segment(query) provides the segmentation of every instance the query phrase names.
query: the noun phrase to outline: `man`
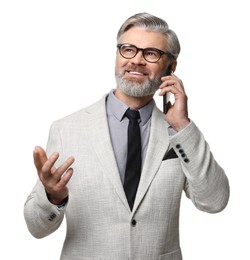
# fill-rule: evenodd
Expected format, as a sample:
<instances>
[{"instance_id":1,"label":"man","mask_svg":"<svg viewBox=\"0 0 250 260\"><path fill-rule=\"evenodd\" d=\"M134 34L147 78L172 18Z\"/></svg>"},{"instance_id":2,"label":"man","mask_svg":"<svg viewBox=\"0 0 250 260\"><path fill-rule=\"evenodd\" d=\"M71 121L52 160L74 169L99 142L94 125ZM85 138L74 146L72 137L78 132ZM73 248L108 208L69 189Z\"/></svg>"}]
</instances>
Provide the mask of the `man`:
<instances>
[{"instance_id":1,"label":"man","mask_svg":"<svg viewBox=\"0 0 250 260\"><path fill-rule=\"evenodd\" d=\"M181 260L182 256L179 241L179 211L182 192L183 190L199 210L214 213L223 210L227 204L229 197L229 185L225 173L215 160L202 134L192 120L188 118L187 99L182 82L174 73L180 48L179 42L175 33L169 29L167 23L161 19L146 13L140 13L129 18L120 28L117 38L117 51L115 72L117 87L97 103L53 123L51 127L46 153L40 146L34 149L34 161L39 178L25 205L24 212L27 225L33 236L41 239L58 229L65 215L67 220L67 232L61 255L61 260L96 259L106 259ZM156 106L152 96L160 88L160 96L170 93L174 94L175 102L168 105L168 110L165 115ZM129 120L127 112L129 107L138 118ZM134 134L139 128L138 135L132 142L130 134ZM131 151L130 142L133 150L138 145L138 151Z\"/></svg>"}]
</instances>

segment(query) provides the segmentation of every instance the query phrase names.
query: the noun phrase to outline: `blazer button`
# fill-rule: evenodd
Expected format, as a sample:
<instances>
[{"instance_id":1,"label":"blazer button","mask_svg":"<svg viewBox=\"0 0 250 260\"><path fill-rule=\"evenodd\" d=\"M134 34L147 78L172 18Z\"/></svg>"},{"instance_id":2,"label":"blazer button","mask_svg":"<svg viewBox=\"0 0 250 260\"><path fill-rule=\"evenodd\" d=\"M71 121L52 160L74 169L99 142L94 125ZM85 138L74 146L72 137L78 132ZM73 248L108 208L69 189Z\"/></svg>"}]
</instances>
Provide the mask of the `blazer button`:
<instances>
[{"instance_id":1,"label":"blazer button","mask_svg":"<svg viewBox=\"0 0 250 260\"><path fill-rule=\"evenodd\" d=\"M134 218L131 222L131 223L133 227L136 226L136 222L137 223L135 219Z\"/></svg>"},{"instance_id":2,"label":"blazer button","mask_svg":"<svg viewBox=\"0 0 250 260\"><path fill-rule=\"evenodd\" d=\"M183 149L179 149L179 153L182 154L184 154L184 150Z\"/></svg>"},{"instance_id":3,"label":"blazer button","mask_svg":"<svg viewBox=\"0 0 250 260\"><path fill-rule=\"evenodd\" d=\"M56 218L56 214L52 212L51 212L48 218L49 221L52 221Z\"/></svg>"}]
</instances>

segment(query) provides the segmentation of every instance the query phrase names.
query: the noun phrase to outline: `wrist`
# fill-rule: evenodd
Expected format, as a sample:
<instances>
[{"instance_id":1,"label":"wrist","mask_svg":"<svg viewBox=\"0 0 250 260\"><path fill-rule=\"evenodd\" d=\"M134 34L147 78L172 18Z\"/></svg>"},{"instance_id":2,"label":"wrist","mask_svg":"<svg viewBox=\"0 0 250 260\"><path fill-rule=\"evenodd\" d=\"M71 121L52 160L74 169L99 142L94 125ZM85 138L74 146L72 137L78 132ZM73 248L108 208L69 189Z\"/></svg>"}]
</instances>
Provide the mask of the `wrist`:
<instances>
[{"instance_id":1,"label":"wrist","mask_svg":"<svg viewBox=\"0 0 250 260\"><path fill-rule=\"evenodd\" d=\"M190 121L190 119L188 118L181 120L176 123L172 124L171 127L177 132L181 131L183 129L188 125L189 125Z\"/></svg>"},{"instance_id":2,"label":"wrist","mask_svg":"<svg viewBox=\"0 0 250 260\"><path fill-rule=\"evenodd\" d=\"M47 197L50 202L51 203L55 205L64 205L66 204L68 200L68 196L67 196L63 198L56 198L52 196L47 192L46 191Z\"/></svg>"}]
</instances>

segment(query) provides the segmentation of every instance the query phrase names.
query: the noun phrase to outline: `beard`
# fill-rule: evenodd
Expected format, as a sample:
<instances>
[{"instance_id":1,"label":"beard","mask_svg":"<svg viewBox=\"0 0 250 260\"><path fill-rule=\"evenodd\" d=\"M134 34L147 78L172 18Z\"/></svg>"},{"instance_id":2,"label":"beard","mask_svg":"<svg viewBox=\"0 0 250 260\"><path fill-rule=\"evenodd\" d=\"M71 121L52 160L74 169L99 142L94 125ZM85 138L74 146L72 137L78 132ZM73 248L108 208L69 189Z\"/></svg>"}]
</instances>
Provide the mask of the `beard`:
<instances>
[{"instance_id":1,"label":"beard","mask_svg":"<svg viewBox=\"0 0 250 260\"><path fill-rule=\"evenodd\" d=\"M144 82L140 82L139 80L135 79L125 79L121 73L119 74L117 70L115 72L115 76L117 85L126 95L134 97L143 97L153 95L155 94L161 84L162 83L161 78L164 74L158 75L157 75L155 79L148 79L148 80Z\"/></svg>"}]
</instances>

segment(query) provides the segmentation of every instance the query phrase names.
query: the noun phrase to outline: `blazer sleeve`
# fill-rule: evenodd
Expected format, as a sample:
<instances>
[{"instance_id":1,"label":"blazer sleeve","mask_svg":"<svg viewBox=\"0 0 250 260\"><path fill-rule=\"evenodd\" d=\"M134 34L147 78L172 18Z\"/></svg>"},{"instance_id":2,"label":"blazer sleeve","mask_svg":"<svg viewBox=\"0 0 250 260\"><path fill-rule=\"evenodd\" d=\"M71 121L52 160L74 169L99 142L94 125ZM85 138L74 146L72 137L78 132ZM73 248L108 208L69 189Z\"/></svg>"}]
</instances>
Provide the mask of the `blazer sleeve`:
<instances>
[{"instance_id":1,"label":"blazer sleeve","mask_svg":"<svg viewBox=\"0 0 250 260\"><path fill-rule=\"evenodd\" d=\"M228 202L230 192L228 179L224 171L216 161L211 153L210 148L203 135L195 124L193 121L184 129L169 138L174 150L180 159L181 162L181 166L186 178L186 183L184 189L188 198L190 198L197 208L205 212L214 213L222 211L226 206Z\"/></svg>"},{"instance_id":2,"label":"blazer sleeve","mask_svg":"<svg viewBox=\"0 0 250 260\"><path fill-rule=\"evenodd\" d=\"M25 203L24 208L24 216L28 229L33 236L37 238L41 238L46 236L54 232L61 224L63 220L66 206L60 208L53 204L49 202L44 187L39 179L38 179L32 191L29 195ZM57 131L53 124L50 130L50 132L47 147L47 152L48 156L55 151L61 153L60 142L60 136L59 131Z\"/></svg>"}]
</instances>

